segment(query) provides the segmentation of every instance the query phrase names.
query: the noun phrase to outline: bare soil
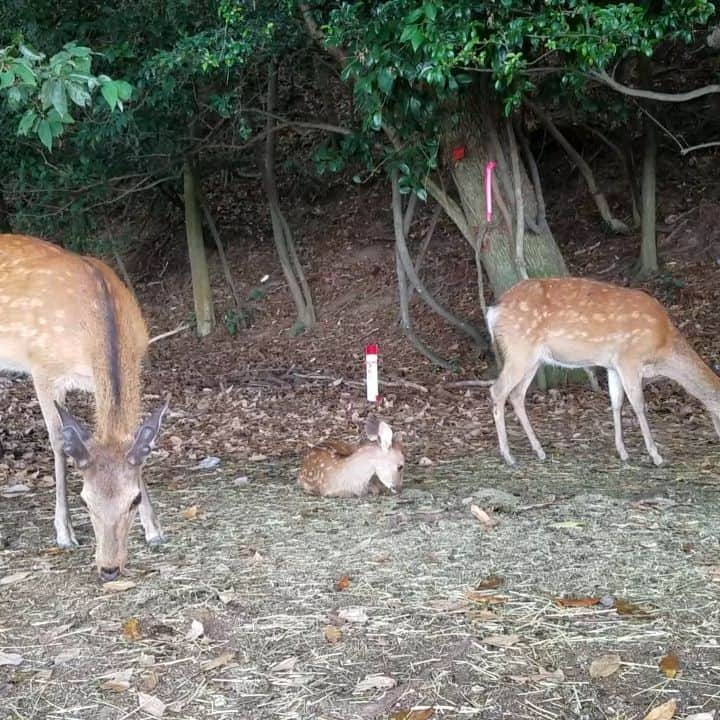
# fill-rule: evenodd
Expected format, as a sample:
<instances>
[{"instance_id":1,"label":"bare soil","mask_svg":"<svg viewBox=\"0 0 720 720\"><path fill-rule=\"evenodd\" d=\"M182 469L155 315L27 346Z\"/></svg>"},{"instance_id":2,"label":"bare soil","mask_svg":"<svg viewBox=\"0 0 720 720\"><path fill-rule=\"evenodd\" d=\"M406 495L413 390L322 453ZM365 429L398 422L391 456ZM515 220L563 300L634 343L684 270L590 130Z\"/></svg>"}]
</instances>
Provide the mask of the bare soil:
<instances>
[{"instance_id":1,"label":"bare soil","mask_svg":"<svg viewBox=\"0 0 720 720\"><path fill-rule=\"evenodd\" d=\"M668 382L646 386L651 424L667 465L651 466L629 407L624 416L631 462L625 465L615 456L608 396L577 387L529 395L529 412L549 455L544 464L533 457L517 424L510 418L510 440L521 466L508 470L499 460L486 389L453 386L489 372L468 342L428 313L418 301L412 306L420 334L458 362L455 373L437 372L409 346L398 330L388 195L381 185L314 205L290 208L321 319L313 331L292 338L292 308L273 256L261 199L248 189L239 211L221 205L219 215L234 273L245 297L260 286L264 297L250 301L253 327L233 336L223 326L202 342L185 332L153 345L146 383L146 408L171 391L172 410L146 476L169 542L156 552L145 547L138 527L132 538L127 590L107 593L92 570L92 532L85 511L74 497L70 500L81 549L66 553L53 549L53 499L51 454L31 386L25 378L0 377L0 500L5 547L0 553L0 718L145 718L161 712L172 718L522 718L633 719L674 698L678 717L720 709L720 506L719 447L705 410ZM384 399L376 411L402 433L407 451L406 490L399 496L342 501L306 497L294 483L303 449L327 436L356 441L365 418L363 344L380 342ZM678 245L665 248L663 275L643 285L661 299L698 350L711 363L719 353L717 244L686 236L692 227L709 228L712 209L689 214ZM604 237L583 186L559 162L546 164L552 225L574 272L627 284L638 238ZM472 255L446 223L432 244L425 275L440 300L481 325ZM145 274L136 288L154 334L186 321L192 306L183 266ZM700 200L717 208L720 189L709 168L678 194L670 165L661 204L666 236ZM606 653L619 655L620 665L607 677L591 677L591 662ZM220 315L231 308L218 267L213 267ZM673 678L660 671L659 661L677 655L679 670ZM470 511L473 504L491 513L498 525L488 528ZM212 471L199 466L208 455L221 459ZM426 213L413 231L416 244L429 218ZM623 188L611 188L611 204L623 202ZM72 408L87 413L87 399L77 397ZM234 237L238 227L252 228L252 237ZM22 656L13 666L3 653ZM177 229L169 217L165 238Z\"/></svg>"}]
</instances>

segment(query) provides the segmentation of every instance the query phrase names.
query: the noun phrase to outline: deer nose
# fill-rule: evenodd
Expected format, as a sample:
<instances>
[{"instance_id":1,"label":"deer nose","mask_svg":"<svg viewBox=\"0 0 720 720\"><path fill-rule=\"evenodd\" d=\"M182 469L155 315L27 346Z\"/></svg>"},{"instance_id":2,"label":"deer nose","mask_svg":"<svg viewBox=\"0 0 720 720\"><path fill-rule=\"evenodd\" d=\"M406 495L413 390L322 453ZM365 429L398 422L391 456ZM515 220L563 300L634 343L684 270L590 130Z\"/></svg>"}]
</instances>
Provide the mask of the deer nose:
<instances>
[{"instance_id":1,"label":"deer nose","mask_svg":"<svg viewBox=\"0 0 720 720\"><path fill-rule=\"evenodd\" d=\"M119 576L120 572L120 567L107 568L103 567L100 570L100 575L101 579L105 582L115 580Z\"/></svg>"}]
</instances>

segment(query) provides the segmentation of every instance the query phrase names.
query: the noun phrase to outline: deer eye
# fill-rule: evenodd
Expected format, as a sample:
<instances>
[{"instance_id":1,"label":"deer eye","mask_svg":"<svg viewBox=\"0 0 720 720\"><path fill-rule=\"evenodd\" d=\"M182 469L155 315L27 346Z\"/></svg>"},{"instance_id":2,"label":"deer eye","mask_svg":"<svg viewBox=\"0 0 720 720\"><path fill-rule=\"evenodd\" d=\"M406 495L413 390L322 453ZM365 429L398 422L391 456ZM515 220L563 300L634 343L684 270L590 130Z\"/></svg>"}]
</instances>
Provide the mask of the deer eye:
<instances>
[{"instance_id":1,"label":"deer eye","mask_svg":"<svg viewBox=\"0 0 720 720\"><path fill-rule=\"evenodd\" d=\"M399 465L398 466L398 471L402 471L404 467L404 466L405 465L401 464Z\"/></svg>"},{"instance_id":2,"label":"deer eye","mask_svg":"<svg viewBox=\"0 0 720 720\"><path fill-rule=\"evenodd\" d=\"M137 508L140 503L142 498L141 493L138 493L131 503L131 508Z\"/></svg>"}]
</instances>

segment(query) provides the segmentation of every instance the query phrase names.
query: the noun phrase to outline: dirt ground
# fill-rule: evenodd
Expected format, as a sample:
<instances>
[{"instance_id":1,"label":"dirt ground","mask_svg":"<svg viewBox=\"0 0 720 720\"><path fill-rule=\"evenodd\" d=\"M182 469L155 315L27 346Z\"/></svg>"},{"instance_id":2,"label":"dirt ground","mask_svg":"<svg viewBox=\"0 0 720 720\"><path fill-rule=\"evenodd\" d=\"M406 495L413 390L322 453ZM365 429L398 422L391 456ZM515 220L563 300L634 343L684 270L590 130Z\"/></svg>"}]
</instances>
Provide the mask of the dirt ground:
<instances>
[{"instance_id":1,"label":"dirt ground","mask_svg":"<svg viewBox=\"0 0 720 720\"><path fill-rule=\"evenodd\" d=\"M658 469L648 462L632 411L623 413L631 462L625 465L615 456L608 396L577 388L529 393L528 410L549 455L545 464L536 461L510 412L510 442L521 466L505 469L498 456L486 388L458 385L488 371L467 341L414 303L419 333L458 362L453 373L439 373L413 351L397 329L390 218L382 186L354 201L336 200L291 214L318 306L320 325L299 338L291 338L292 309L273 260L260 199L249 191L242 204L245 227L257 223L257 237L236 239L233 214L219 216L238 284L253 310L254 327L233 337L223 326L222 315L230 307L218 267L213 268L221 326L204 342L185 332L153 345L144 401L148 409L169 391L173 399L162 438L145 471L169 543L151 552L134 532L125 589L109 593L93 573L90 523L72 485L71 507L81 549L65 553L53 549L52 455L28 380L0 376L0 501L4 546L0 554L0 718L124 719L130 717L291 719L422 718L642 719L654 707L676 699L678 718L720 709L720 478L717 471L720 452L709 418L697 403L666 382L646 386L650 423L668 464ZM364 343L380 343L383 402L376 411L402 433L407 452L406 487L401 495L340 502L307 497L294 484L302 450L328 436L356 441L369 409L362 389ZM720 355L716 246L693 242L683 221L683 253L666 251L664 273L644 286L657 295L708 362ZM567 169L558 168L564 195L548 193L552 224L573 272L626 283L638 240L604 237L582 185L565 182ZM443 224L426 263L426 277L441 300L480 325L472 255ZM184 268L151 273L136 288L154 334L187 320L192 305ZM694 186L662 200L669 238L677 221L698 202L720 200L717 186ZM416 245L429 218L423 214L412 236ZM478 519L476 507L491 513L492 527ZM211 471L199 465L208 456L221 460ZM72 398L73 410L87 411L86 399Z\"/></svg>"}]
</instances>

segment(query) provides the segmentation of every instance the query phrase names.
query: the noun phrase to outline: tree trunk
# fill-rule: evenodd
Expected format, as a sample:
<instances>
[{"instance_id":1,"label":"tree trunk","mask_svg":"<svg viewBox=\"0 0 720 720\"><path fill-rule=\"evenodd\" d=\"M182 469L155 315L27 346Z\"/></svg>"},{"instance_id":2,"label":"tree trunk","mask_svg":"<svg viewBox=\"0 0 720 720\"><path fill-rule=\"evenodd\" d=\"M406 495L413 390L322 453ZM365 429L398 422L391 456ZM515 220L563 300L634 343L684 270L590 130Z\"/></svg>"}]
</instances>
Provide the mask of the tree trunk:
<instances>
[{"instance_id":1,"label":"tree trunk","mask_svg":"<svg viewBox=\"0 0 720 720\"><path fill-rule=\"evenodd\" d=\"M521 251L528 277L563 276L569 274L565 262L544 216L542 190L532 179L525 162L518 155L517 143L512 142L508 132L500 133L500 113L488 93L477 95L468 102L459 122L444 138L445 156L451 159L453 148L465 148L462 160L448 159L461 207L459 227L475 251L478 238L481 242L479 255L493 295L497 299L522 278L517 262L517 249ZM586 379L586 373L547 367L540 370L537 380L542 387ZM488 161L496 161L497 178L493 182L493 218L491 224L486 222L484 176L485 166ZM517 228L517 206L522 203L523 227ZM518 243L517 233L523 231L522 242ZM458 212L450 215L458 223ZM519 182L519 199L516 191Z\"/></svg>"},{"instance_id":2,"label":"tree trunk","mask_svg":"<svg viewBox=\"0 0 720 720\"><path fill-rule=\"evenodd\" d=\"M275 122L272 116L277 96L277 63L274 61L269 64L266 106L267 111L266 128L266 140L264 154L259 144L257 159L270 211L274 242L283 273L296 308L298 322L303 328L310 328L315 324L316 320L310 289L296 251L292 233L280 207L275 174L274 129Z\"/></svg>"},{"instance_id":3,"label":"tree trunk","mask_svg":"<svg viewBox=\"0 0 720 720\"><path fill-rule=\"evenodd\" d=\"M639 263L639 273L643 278L655 274L658 270L656 239L656 159L657 151L656 128L654 122L647 113L643 113L644 148L643 153L643 166L641 196L641 247ZM649 86L650 62L644 57L640 67L644 86Z\"/></svg>"},{"instance_id":4,"label":"tree trunk","mask_svg":"<svg viewBox=\"0 0 720 720\"><path fill-rule=\"evenodd\" d=\"M10 220L10 211L2 192L0 190L0 233L12 233L12 228Z\"/></svg>"},{"instance_id":5,"label":"tree trunk","mask_svg":"<svg viewBox=\"0 0 720 720\"><path fill-rule=\"evenodd\" d=\"M212 293L206 256L203 239L201 210L198 195L197 177L191 163L187 160L184 165L184 197L186 233L191 270L197 333L201 337L207 336L213 329L215 320Z\"/></svg>"},{"instance_id":6,"label":"tree trunk","mask_svg":"<svg viewBox=\"0 0 720 720\"><path fill-rule=\"evenodd\" d=\"M503 206L515 218L515 194L500 189L513 189L511 150L498 133L499 113L488 103L471 102L455 131L447 134L445 141L448 151L457 146L464 146L465 156L457 162L451 161L452 176L472 235L483 237L481 259L489 280L491 290L495 299L521 279L516 257L512 217L509 224L502 210ZM519 163L520 188L525 217L536 226L532 231L525 222L523 253L529 277L567 275L567 267L544 217L538 218L538 196L542 191L533 184L523 163ZM484 170L487 161L496 160L498 177L493 187L494 220L488 225L485 216Z\"/></svg>"}]
</instances>

